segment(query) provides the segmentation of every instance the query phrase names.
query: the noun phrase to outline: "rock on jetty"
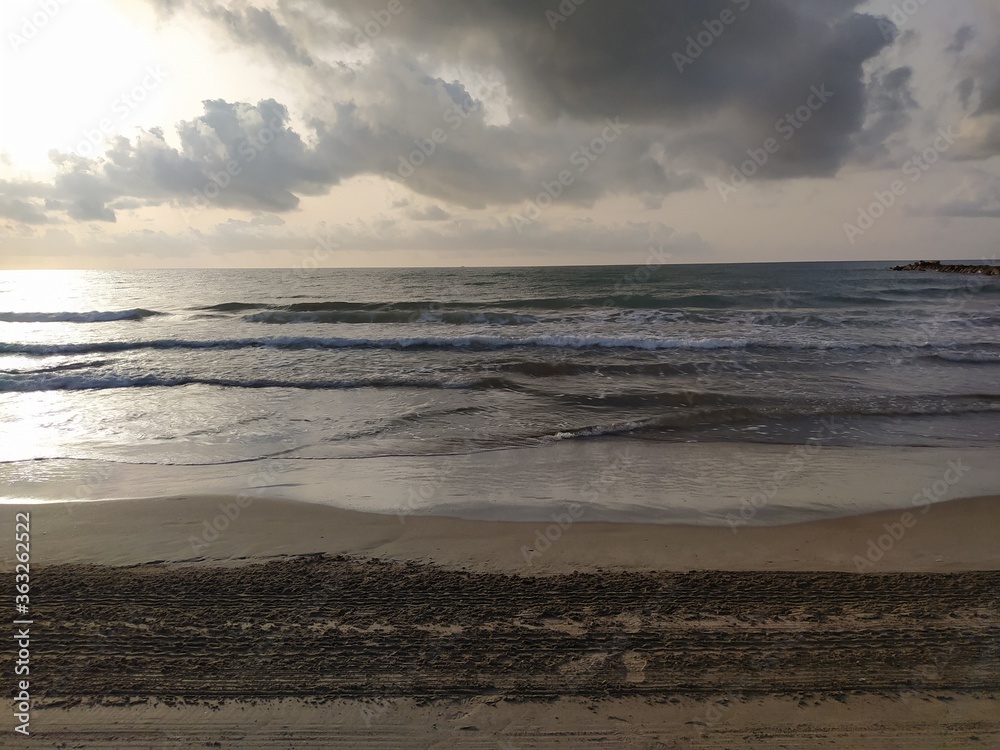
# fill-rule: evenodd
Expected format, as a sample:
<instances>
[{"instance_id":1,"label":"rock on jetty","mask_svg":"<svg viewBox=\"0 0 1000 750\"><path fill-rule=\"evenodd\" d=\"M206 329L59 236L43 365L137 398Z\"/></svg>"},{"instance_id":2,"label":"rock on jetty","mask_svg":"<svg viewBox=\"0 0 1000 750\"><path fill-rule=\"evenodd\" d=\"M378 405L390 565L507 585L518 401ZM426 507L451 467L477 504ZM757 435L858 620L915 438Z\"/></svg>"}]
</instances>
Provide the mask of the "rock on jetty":
<instances>
[{"instance_id":1,"label":"rock on jetty","mask_svg":"<svg viewBox=\"0 0 1000 750\"><path fill-rule=\"evenodd\" d=\"M1000 276L1000 265L986 265L966 264L942 265L939 260L931 261L918 261L910 264L892 267L896 271L934 271L948 273L956 273L990 275Z\"/></svg>"}]
</instances>

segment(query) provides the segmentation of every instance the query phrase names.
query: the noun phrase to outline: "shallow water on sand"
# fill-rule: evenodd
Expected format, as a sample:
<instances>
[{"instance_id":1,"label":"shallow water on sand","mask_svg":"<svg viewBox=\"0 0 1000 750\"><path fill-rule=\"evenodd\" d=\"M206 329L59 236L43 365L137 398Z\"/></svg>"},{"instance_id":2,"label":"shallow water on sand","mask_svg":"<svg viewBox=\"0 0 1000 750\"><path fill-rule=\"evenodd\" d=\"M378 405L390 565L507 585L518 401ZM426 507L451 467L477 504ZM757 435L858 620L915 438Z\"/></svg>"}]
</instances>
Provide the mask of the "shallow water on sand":
<instances>
[{"instance_id":1,"label":"shallow water on sand","mask_svg":"<svg viewBox=\"0 0 1000 750\"><path fill-rule=\"evenodd\" d=\"M944 475L950 459L995 448L1000 428L1000 278L887 271L888 263L801 263L747 265L478 269L28 272L0 273L0 495L8 497L92 497L165 495L214 477L212 487L239 493L264 471L269 493L390 512L402 503L478 517L507 513L530 515L559 504L601 476L599 468L628 451L639 457L597 493L608 514L620 503L695 522L718 522L717 495L730 507L773 480L771 462L788 464L777 482L788 497L754 519L788 519L781 506L838 515L857 501L877 505L887 492L900 504L908 495L881 489L880 474L932 483ZM846 470L825 484L787 457L797 445L824 449L802 455L803 466L863 465L874 456L871 475ZM1000 490L982 462L947 494L968 495ZM405 499L428 472L440 485L431 498ZM477 467L466 481L451 476L453 464Z\"/></svg>"}]
</instances>

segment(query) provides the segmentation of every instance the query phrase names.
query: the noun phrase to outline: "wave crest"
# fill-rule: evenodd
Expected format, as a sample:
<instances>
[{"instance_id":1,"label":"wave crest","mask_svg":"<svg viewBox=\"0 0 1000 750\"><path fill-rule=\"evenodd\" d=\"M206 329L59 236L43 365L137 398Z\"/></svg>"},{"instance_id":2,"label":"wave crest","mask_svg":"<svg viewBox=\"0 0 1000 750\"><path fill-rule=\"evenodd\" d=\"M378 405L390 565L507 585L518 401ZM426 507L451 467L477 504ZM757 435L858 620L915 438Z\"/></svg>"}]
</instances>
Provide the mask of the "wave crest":
<instances>
[{"instance_id":1,"label":"wave crest","mask_svg":"<svg viewBox=\"0 0 1000 750\"><path fill-rule=\"evenodd\" d=\"M157 311L140 308L119 311L59 312L0 312L0 322L43 323L86 323L142 320L146 318L166 314Z\"/></svg>"},{"instance_id":2,"label":"wave crest","mask_svg":"<svg viewBox=\"0 0 1000 750\"><path fill-rule=\"evenodd\" d=\"M458 310L448 311L420 310L409 311L399 310L320 310L308 312L285 310L275 310L256 313L242 317L245 322L272 324L297 324L314 323L337 324L418 323L441 323L457 325L478 324L503 325L524 325L537 323L538 319L532 316L488 311Z\"/></svg>"},{"instance_id":3,"label":"wave crest","mask_svg":"<svg viewBox=\"0 0 1000 750\"><path fill-rule=\"evenodd\" d=\"M593 348L646 350L689 349L741 349L748 345L744 342L714 339L655 339L561 336L510 338L483 336L461 337L398 337L381 339L336 337L332 338L288 337L210 340L193 340L171 339L63 344L0 343L0 353L42 356L52 355L118 352L139 350L190 349L233 350L255 348L270 348L286 350L305 349L418 349L492 350L535 347L576 349Z\"/></svg>"},{"instance_id":4,"label":"wave crest","mask_svg":"<svg viewBox=\"0 0 1000 750\"><path fill-rule=\"evenodd\" d=\"M41 374L36 372L26 376L22 373L7 375L0 374L0 391L17 392L104 390L132 388L166 388L193 385L249 389L281 388L307 390L343 390L367 388L457 389L517 389L516 385L495 377L468 379L446 379L403 377L377 377L352 379L306 380L215 378L191 376L172 376L150 375L134 376L110 374L66 375Z\"/></svg>"}]
</instances>

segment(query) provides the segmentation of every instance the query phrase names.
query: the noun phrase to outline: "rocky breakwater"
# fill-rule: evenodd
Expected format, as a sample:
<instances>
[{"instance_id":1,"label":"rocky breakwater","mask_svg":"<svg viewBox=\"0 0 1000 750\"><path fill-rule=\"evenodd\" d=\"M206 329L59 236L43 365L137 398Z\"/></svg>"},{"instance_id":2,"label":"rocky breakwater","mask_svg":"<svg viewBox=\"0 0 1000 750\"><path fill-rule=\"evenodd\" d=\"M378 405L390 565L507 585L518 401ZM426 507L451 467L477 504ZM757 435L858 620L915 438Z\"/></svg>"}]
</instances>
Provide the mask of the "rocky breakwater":
<instances>
[{"instance_id":1,"label":"rocky breakwater","mask_svg":"<svg viewBox=\"0 0 1000 750\"><path fill-rule=\"evenodd\" d=\"M934 271L948 273L956 273L1000 276L1000 265L966 264L943 264L938 260L932 261L919 261L905 265L895 266L890 270L901 271Z\"/></svg>"}]
</instances>

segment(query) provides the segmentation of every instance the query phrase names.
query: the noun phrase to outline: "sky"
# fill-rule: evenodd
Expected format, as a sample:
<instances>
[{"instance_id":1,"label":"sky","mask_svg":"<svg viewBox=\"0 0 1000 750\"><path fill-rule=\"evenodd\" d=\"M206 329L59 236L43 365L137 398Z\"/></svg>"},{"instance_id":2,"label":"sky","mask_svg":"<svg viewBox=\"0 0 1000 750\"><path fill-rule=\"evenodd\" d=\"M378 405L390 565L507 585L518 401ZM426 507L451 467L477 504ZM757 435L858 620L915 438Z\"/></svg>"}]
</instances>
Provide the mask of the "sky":
<instances>
[{"instance_id":1,"label":"sky","mask_svg":"<svg viewBox=\"0 0 1000 750\"><path fill-rule=\"evenodd\" d=\"M76 0L4 0L0 19L0 268L501 266L622 263L995 258L1000 242L1000 5L994 0L631 0Z\"/></svg>"}]
</instances>

